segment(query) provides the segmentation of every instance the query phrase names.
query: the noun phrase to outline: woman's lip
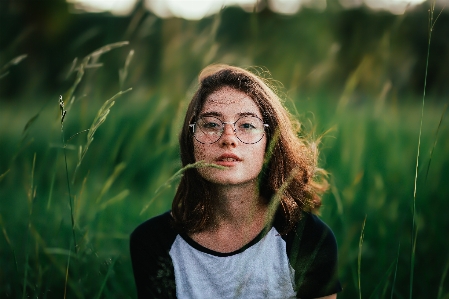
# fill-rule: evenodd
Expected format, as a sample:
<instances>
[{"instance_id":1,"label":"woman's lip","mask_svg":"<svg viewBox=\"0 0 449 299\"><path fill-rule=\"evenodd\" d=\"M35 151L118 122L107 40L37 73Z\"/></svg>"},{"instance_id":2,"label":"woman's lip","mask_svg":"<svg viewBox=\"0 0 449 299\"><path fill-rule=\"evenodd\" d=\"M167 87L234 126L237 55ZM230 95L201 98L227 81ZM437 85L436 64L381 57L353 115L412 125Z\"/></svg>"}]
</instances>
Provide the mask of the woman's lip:
<instances>
[{"instance_id":1,"label":"woman's lip","mask_svg":"<svg viewBox=\"0 0 449 299\"><path fill-rule=\"evenodd\" d=\"M228 153L220 156L215 160L216 165L231 167L236 165L240 162L242 161L238 156L233 154Z\"/></svg>"},{"instance_id":2,"label":"woman's lip","mask_svg":"<svg viewBox=\"0 0 449 299\"><path fill-rule=\"evenodd\" d=\"M242 160L236 155L232 154L231 154L224 154L220 156L216 159L216 162L238 162Z\"/></svg>"},{"instance_id":3,"label":"woman's lip","mask_svg":"<svg viewBox=\"0 0 449 299\"><path fill-rule=\"evenodd\" d=\"M218 160L214 162L216 163L215 164L222 166L225 166L229 167L237 165L240 161L235 160L233 161L228 161Z\"/></svg>"}]
</instances>

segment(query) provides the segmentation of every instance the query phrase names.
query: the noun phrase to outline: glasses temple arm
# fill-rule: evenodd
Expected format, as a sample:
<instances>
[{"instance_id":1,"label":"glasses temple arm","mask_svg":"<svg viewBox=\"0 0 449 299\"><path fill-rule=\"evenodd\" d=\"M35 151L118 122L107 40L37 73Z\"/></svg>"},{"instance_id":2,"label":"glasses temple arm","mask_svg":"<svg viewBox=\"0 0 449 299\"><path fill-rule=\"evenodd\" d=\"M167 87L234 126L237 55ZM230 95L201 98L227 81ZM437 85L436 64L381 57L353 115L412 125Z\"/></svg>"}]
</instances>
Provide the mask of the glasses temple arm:
<instances>
[{"instance_id":1,"label":"glasses temple arm","mask_svg":"<svg viewBox=\"0 0 449 299\"><path fill-rule=\"evenodd\" d=\"M193 134L195 131L195 123L193 124L189 124L189 127L193 129L192 130Z\"/></svg>"}]
</instances>

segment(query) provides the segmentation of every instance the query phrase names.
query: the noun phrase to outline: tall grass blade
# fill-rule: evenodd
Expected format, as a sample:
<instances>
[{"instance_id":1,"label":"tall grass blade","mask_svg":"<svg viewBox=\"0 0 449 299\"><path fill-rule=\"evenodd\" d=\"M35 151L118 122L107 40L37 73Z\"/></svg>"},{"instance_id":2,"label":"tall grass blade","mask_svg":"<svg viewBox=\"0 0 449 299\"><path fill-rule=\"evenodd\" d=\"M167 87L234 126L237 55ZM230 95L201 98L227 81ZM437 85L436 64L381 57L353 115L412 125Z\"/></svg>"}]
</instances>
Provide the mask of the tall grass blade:
<instances>
[{"instance_id":1,"label":"tall grass blade","mask_svg":"<svg viewBox=\"0 0 449 299\"><path fill-rule=\"evenodd\" d=\"M268 210L266 218L266 227L273 222L275 214L281 202L281 199L288 187L292 182L293 180L297 175L299 171L299 167L294 167L287 178L275 193L272 198L268 207Z\"/></svg>"},{"instance_id":2,"label":"tall grass blade","mask_svg":"<svg viewBox=\"0 0 449 299\"><path fill-rule=\"evenodd\" d=\"M28 298L27 297L26 293L27 279L28 270L29 264L28 266L29 260L29 254L27 251L25 262L25 270L23 283L22 292L22 299Z\"/></svg>"},{"instance_id":3,"label":"tall grass blade","mask_svg":"<svg viewBox=\"0 0 449 299\"><path fill-rule=\"evenodd\" d=\"M73 243L75 247L76 254L78 249L77 246L75 229L74 214L72 199L73 198L71 193L70 182L68 172L67 154L66 151L66 143L64 137L63 123L67 112L64 107L64 102L62 96L60 96L59 101L60 112L61 118L60 120L61 124L61 136L63 147L64 158L66 177L67 186L69 198L69 205L71 217L71 227L72 231Z\"/></svg>"},{"instance_id":4,"label":"tall grass blade","mask_svg":"<svg viewBox=\"0 0 449 299\"><path fill-rule=\"evenodd\" d=\"M297 225L296 230L296 234L300 237L294 240L292 246L293 250L291 251L296 253L294 254L290 258L292 266L296 268L301 269L300 274L295 273L295 282L297 287L300 288L304 281L307 275L307 270L304 269L310 269L315 260L319 250L322 248L324 241L326 237L326 234L322 234L320 238L316 244L314 250L306 257L301 257L297 254L299 251L300 242L299 240L303 233L305 226L303 222L301 224Z\"/></svg>"},{"instance_id":5,"label":"tall grass blade","mask_svg":"<svg viewBox=\"0 0 449 299\"><path fill-rule=\"evenodd\" d=\"M71 251L73 243L71 241L68 249L52 249L48 247L45 241L33 225L30 227L30 231L34 238L36 242L40 247L44 249L43 251L48 259L55 267L58 273L64 277L65 277L67 269L67 265L61 265L57 259L55 259L54 254L71 255L70 260L76 259L77 255L73 256L73 252ZM77 284L68 279L66 284L70 287L76 298L85 298L82 292ZM54 274L57 275L56 271Z\"/></svg>"},{"instance_id":6,"label":"tall grass blade","mask_svg":"<svg viewBox=\"0 0 449 299\"><path fill-rule=\"evenodd\" d=\"M48 247L44 248L44 253L50 255L60 255L67 256L71 255L72 252L71 249L51 247ZM76 260L77 259L76 256L69 257L72 259L72 258ZM65 268L64 270L64 274L66 272ZM72 245L71 243L70 246Z\"/></svg>"},{"instance_id":7,"label":"tall grass blade","mask_svg":"<svg viewBox=\"0 0 449 299\"><path fill-rule=\"evenodd\" d=\"M17 274L19 274L19 272L17 260L16 256L15 251L12 245L9 237L6 230L1 213L0 216L0 224L2 227L2 231L5 238L13 254L14 260L14 261L16 268Z\"/></svg>"},{"instance_id":8,"label":"tall grass blade","mask_svg":"<svg viewBox=\"0 0 449 299\"><path fill-rule=\"evenodd\" d=\"M388 285L388 278L391 274L396 263L396 261L393 261L389 267L387 271L376 286L373 292L369 298L369 299L382 298L384 298L378 294L383 284Z\"/></svg>"},{"instance_id":9,"label":"tall grass blade","mask_svg":"<svg viewBox=\"0 0 449 299\"><path fill-rule=\"evenodd\" d=\"M106 284L107 280L118 257L116 257L110 264L108 268L108 270L105 277L103 281L100 289L98 294L96 298L98 299L100 298Z\"/></svg>"},{"instance_id":10,"label":"tall grass blade","mask_svg":"<svg viewBox=\"0 0 449 299\"><path fill-rule=\"evenodd\" d=\"M26 58L27 56L27 54L23 54L16 57L11 60L0 69L0 72L2 72L9 68L11 66L16 65Z\"/></svg>"},{"instance_id":11,"label":"tall grass blade","mask_svg":"<svg viewBox=\"0 0 449 299\"><path fill-rule=\"evenodd\" d=\"M25 126L22 134L26 134L25 133L29 128L36 120L39 116L40 113L38 113L32 117L26 124Z\"/></svg>"},{"instance_id":12,"label":"tall grass blade","mask_svg":"<svg viewBox=\"0 0 449 299\"><path fill-rule=\"evenodd\" d=\"M79 67L77 69L77 75L73 84L68 91L64 94L64 98L68 99L69 103L68 104L67 110L70 110L70 108L74 100L74 99L73 95L77 87L81 81L84 75L84 70L90 58L87 57L83 59L83 60Z\"/></svg>"},{"instance_id":13,"label":"tall grass blade","mask_svg":"<svg viewBox=\"0 0 449 299\"><path fill-rule=\"evenodd\" d=\"M130 193L128 189L125 189L118 194L100 205L99 210L103 210L112 204L119 202L126 198L129 194Z\"/></svg>"},{"instance_id":14,"label":"tall grass blade","mask_svg":"<svg viewBox=\"0 0 449 299\"><path fill-rule=\"evenodd\" d=\"M331 185L331 191L333 195L337 205L337 210L340 217L340 219L342 219L343 211L343 203L336 185L335 180L332 176L331 178L331 182L330 187Z\"/></svg>"},{"instance_id":15,"label":"tall grass blade","mask_svg":"<svg viewBox=\"0 0 449 299\"><path fill-rule=\"evenodd\" d=\"M118 42L105 45L94 51L87 56L88 57L100 56L101 55L112 50L113 49L122 47L127 45L130 43L127 41L120 41L122 42Z\"/></svg>"},{"instance_id":16,"label":"tall grass blade","mask_svg":"<svg viewBox=\"0 0 449 299\"><path fill-rule=\"evenodd\" d=\"M33 160L31 176L31 183L28 195L29 201L30 204L32 205L34 196L35 195L34 178L35 169L36 159L36 153L34 153ZM30 210L30 215L32 212L32 207L31 205Z\"/></svg>"},{"instance_id":17,"label":"tall grass blade","mask_svg":"<svg viewBox=\"0 0 449 299\"><path fill-rule=\"evenodd\" d=\"M395 286L397 274L398 263L400 248L400 244L399 242L398 249L396 260L396 264L393 280L392 284L391 295L390 299L393 299L393 297Z\"/></svg>"},{"instance_id":18,"label":"tall grass blade","mask_svg":"<svg viewBox=\"0 0 449 299\"><path fill-rule=\"evenodd\" d=\"M99 203L104 195L110 188L114 182L123 170L125 169L126 165L125 163L121 163L117 165L114 170L110 177L107 179L99 195L96 200L96 203Z\"/></svg>"},{"instance_id":19,"label":"tall grass blade","mask_svg":"<svg viewBox=\"0 0 449 299\"><path fill-rule=\"evenodd\" d=\"M69 77L72 73L73 72L74 72L76 64L78 60L78 59L76 56L72 63L70 68L66 76L66 79L70 78Z\"/></svg>"},{"instance_id":20,"label":"tall grass blade","mask_svg":"<svg viewBox=\"0 0 449 299\"><path fill-rule=\"evenodd\" d=\"M34 175L36 159L36 153L34 153L32 168L31 175L31 179L30 188L28 191L29 214L29 215L26 238L25 248L26 256L24 268L24 274L22 294L22 299L25 299L27 295L26 294L26 289L28 276L29 262L29 252L28 250L30 235L32 217L33 207L33 201L35 194L34 179Z\"/></svg>"},{"instance_id":21,"label":"tall grass blade","mask_svg":"<svg viewBox=\"0 0 449 299\"><path fill-rule=\"evenodd\" d=\"M78 199L74 205L75 216L76 214L77 218L74 219L77 221L78 221L82 213L80 213L80 209L82 202L81 200L83 195L85 191L87 179L88 175L86 175L83 180L81 187L78 194Z\"/></svg>"},{"instance_id":22,"label":"tall grass blade","mask_svg":"<svg viewBox=\"0 0 449 299\"><path fill-rule=\"evenodd\" d=\"M87 140L85 144L80 153L79 157L73 176L72 180L72 184L76 183L75 182L76 174L87 151L94 138L93 137L95 133L98 128L106 119L109 113L111 108L115 103L116 98L123 94L128 92L132 90L132 88L127 89L127 90L119 92L105 102L98 112L91 126L88 130Z\"/></svg>"},{"instance_id":23,"label":"tall grass blade","mask_svg":"<svg viewBox=\"0 0 449 299\"><path fill-rule=\"evenodd\" d=\"M68 169L67 160L66 149L64 146L64 158L66 174L67 185L69 196L69 204L71 216L71 220L72 230L73 240L75 248L75 252L77 252L77 247L75 230L74 213L72 200L72 196L71 192L69 179L68 174Z\"/></svg>"},{"instance_id":24,"label":"tall grass blade","mask_svg":"<svg viewBox=\"0 0 449 299\"><path fill-rule=\"evenodd\" d=\"M446 6L446 4L444 4L440 12L433 22L432 25L432 29L438 19L442 13ZM434 4L435 2L435 0L434 0Z\"/></svg>"},{"instance_id":25,"label":"tall grass blade","mask_svg":"<svg viewBox=\"0 0 449 299\"><path fill-rule=\"evenodd\" d=\"M446 263L445 270L444 268L443 274L440 281L438 294L437 299L441 299L443 295L443 287L445 279L449 269L449 258L448 261Z\"/></svg>"},{"instance_id":26,"label":"tall grass blade","mask_svg":"<svg viewBox=\"0 0 449 299\"><path fill-rule=\"evenodd\" d=\"M68 101L67 111L69 111L74 101L74 97L73 95L77 87L81 81L84 75L85 69L101 67L103 65L95 63L91 64L91 60L100 58L99 57L103 54L110 51L110 50L124 46L129 42L125 41L123 42L119 42L106 45L96 50L85 57L83 59L78 67L74 68L77 59L76 58L72 64L71 70L72 69L77 71L77 75L74 83L64 96Z\"/></svg>"},{"instance_id":27,"label":"tall grass blade","mask_svg":"<svg viewBox=\"0 0 449 299\"><path fill-rule=\"evenodd\" d=\"M361 264L362 248L364 236L364 231L367 217L365 214L365 218L363 223L359 241L358 263L358 272L357 270L358 278L358 283L359 299L363 298L362 297L361 290Z\"/></svg>"},{"instance_id":28,"label":"tall grass blade","mask_svg":"<svg viewBox=\"0 0 449 299\"><path fill-rule=\"evenodd\" d=\"M53 192L55 179L56 175L56 172L54 172L52 176L52 179L51 180L49 194L47 204L47 210L49 210L51 205L52 196Z\"/></svg>"},{"instance_id":29,"label":"tall grass blade","mask_svg":"<svg viewBox=\"0 0 449 299\"><path fill-rule=\"evenodd\" d=\"M70 249L68 253L68 257L66 270L65 275L64 292L64 299L66 299L67 291L67 287L69 272L70 263L71 255L71 246L72 246L70 243Z\"/></svg>"},{"instance_id":30,"label":"tall grass blade","mask_svg":"<svg viewBox=\"0 0 449 299\"><path fill-rule=\"evenodd\" d=\"M78 132L73 135L68 139L67 139L66 143L67 143L72 139L78 135L82 133L87 132L90 130L88 129L84 129L86 130L81 130L83 131Z\"/></svg>"},{"instance_id":31,"label":"tall grass blade","mask_svg":"<svg viewBox=\"0 0 449 299\"><path fill-rule=\"evenodd\" d=\"M23 54L14 58L11 60L0 69L0 79L4 78L5 77L9 74L9 71L7 71L11 66L16 65L26 58L27 56L27 54Z\"/></svg>"},{"instance_id":32,"label":"tall grass blade","mask_svg":"<svg viewBox=\"0 0 449 299\"><path fill-rule=\"evenodd\" d=\"M125 64L123 68L119 70L119 78L120 88L123 89L124 87L125 82L128 75L128 69L131 61L134 55L134 50L130 50L130 51L126 59Z\"/></svg>"},{"instance_id":33,"label":"tall grass blade","mask_svg":"<svg viewBox=\"0 0 449 299\"><path fill-rule=\"evenodd\" d=\"M196 168L207 167L211 167L219 169L226 169L225 167L214 164L207 163L203 161L200 161L187 165L179 170L167 180L164 184L160 186L156 189L154 197L149 200L148 203L144 206L139 215L142 215L150 206L154 201L161 193L161 191L170 188L172 183L174 181L182 176L184 171L189 169Z\"/></svg>"},{"instance_id":34,"label":"tall grass blade","mask_svg":"<svg viewBox=\"0 0 449 299\"><path fill-rule=\"evenodd\" d=\"M438 135L440 128L446 112L448 105L447 103L445 106L442 114L437 128L433 145L431 150L428 164L426 172L425 181L427 181L427 179L430 167L434 149L435 149L437 143Z\"/></svg>"},{"instance_id":35,"label":"tall grass blade","mask_svg":"<svg viewBox=\"0 0 449 299\"><path fill-rule=\"evenodd\" d=\"M10 169L7 170L3 173L0 175L0 183L2 181L5 176L9 173Z\"/></svg>"},{"instance_id":36,"label":"tall grass blade","mask_svg":"<svg viewBox=\"0 0 449 299\"><path fill-rule=\"evenodd\" d=\"M414 273L415 251L416 240L415 239L416 223L415 225L416 217L416 201L417 181L419 164L419 160L421 140L423 119L425 101L428 70L430 51L431 39L434 23L433 17L435 6L435 1L433 1L429 10L429 27L428 42L426 62L424 82L422 102L419 134L418 141L416 160L415 175L414 183L413 202L412 219L411 238L411 245L412 247L410 259L410 277L409 294L409 298L412 299L413 297L413 283Z\"/></svg>"},{"instance_id":37,"label":"tall grass blade","mask_svg":"<svg viewBox=\"0 0 449 299\"><path fill-rule=\"evenodd\" d=\"M411 260L410 265L411 263L411 269L412 273L410 273L410 299L412 295L413 280L413 278L414 272L413 274L415 262L416 256L416 247L417 233L418 231L416 225L415 226L415 230L416 231L412 232L412 238L413 242L411 250Z\"/></svg>"}]
</instances>

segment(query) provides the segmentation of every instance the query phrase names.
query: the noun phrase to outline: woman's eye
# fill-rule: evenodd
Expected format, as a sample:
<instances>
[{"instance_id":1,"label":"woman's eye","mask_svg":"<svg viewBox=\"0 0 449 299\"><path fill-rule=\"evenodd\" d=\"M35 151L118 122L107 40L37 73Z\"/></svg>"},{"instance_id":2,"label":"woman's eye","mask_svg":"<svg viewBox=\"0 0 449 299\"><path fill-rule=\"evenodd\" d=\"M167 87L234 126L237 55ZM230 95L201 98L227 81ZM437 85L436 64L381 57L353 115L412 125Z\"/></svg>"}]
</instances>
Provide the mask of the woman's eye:
<instances>
[{"instance_id":1,"label":"woman's eye","mask_svg":"<svg viewBox=\"0 0 449 299\"><path fill-rule=\"evenodd\" d=\"M250 130L248 129L255 129L255 126L250 123L245 123L240 126L242 129Z\"/></svg>"},{"instance_id":2,"label":"woman's eye","mask_svg":"<svg viewBox=\"0 0 449 299\"><path fill-rule=\"evenodd\" d=\"M204 123L203 126L205 128L210 129L214 129L219 127L219 124L214 122L206 122L208 123Z\"/></svg>"}]
</instances>

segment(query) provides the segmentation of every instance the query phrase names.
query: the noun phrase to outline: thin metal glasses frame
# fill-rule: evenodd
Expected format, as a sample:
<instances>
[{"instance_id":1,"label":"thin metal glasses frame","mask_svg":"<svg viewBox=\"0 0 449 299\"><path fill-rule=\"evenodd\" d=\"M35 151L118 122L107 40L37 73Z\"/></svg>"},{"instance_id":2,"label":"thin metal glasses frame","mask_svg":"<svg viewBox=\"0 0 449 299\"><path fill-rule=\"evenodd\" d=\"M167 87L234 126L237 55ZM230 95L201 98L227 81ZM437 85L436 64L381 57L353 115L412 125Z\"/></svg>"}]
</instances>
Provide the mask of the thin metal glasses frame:
<instances>
[{"instance_id":1,"label":"thin metal glasses frame","mask_svg":"<svg viewBox=\"0 0 449 299\"><path fill-rule=\"evenodd\" d=\"M265 135L265 128L267 128L270 126L267 124L263 123L264 131L264 133L259 140L255 142L249 143L242 141L236 133L236 131L235 124L242 118L248 117L246 116L242 117L241 117L234 122L224 122L219 119L220 118L213 117L220 121L223 125L223 129L222 130L219 138L215 141L211 143L206 143L198 140L195 135L195 128L196 122L192 124L189 124L189 127L192 128L192 132L194 136L197 141L203 144L212 144L218 142L221 138L225 129L225 125L227 124L232 125L234 134L242 143L249 144L254 144L259 142ZM256 116L251 116L254 117L262 121L261 119Z\"/></svg>"}]
</instances>

